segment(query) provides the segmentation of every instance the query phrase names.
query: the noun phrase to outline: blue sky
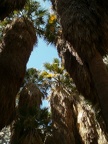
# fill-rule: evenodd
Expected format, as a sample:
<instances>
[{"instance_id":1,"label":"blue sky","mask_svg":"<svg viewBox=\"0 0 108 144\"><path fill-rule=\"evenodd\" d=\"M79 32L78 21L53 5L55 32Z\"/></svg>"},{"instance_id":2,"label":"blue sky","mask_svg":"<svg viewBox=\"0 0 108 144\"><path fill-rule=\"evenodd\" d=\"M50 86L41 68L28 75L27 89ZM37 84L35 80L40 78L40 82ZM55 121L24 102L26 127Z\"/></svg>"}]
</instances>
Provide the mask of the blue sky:
<instances>
[{"instance_id":1,"label":"blue sky","mask_svg":"<svg viewBox=\"0 0 108 144\"><path fill-rule=\"evenodd\" d=\"M34 47L33 52L32 52L27 65L27 68L35 68L39 70L43 70L44 69L43 64L47 62L51 62L51 64L54 58L59 58L57 52L56 48L52 45L48 45L44 40L39 38L38 41L37 45L35 46ZM44 8L48 8L50 11L50 7L51 7L49 3L48 2L48 1L43 3L42 4L43 0L38 0L40 3L41 1L41 3ZM49 104L47 100L44 100L42 104L42 107L49 107Z\"/></svg>"},{"instance_id":2,"label":"blue sky","mask_svg":"<svg viewBox=\"0 0 108 144\"><path fill-rule=\"evenodd\" d=\"M39 70L43 70L44 68L43 69L43 64L46 62L52 62L54 58L59 58L57 52L56 48L52 45L47 45L45 41L43 39L39 39L38 44L39 45L35 46L33 52L31 54L29 61L28 60L27 68L31 68L31 67L35 68ZM49 104L47 100L45 100L42 102L42 106L40 107L49 107Z\"/></svg>"},{"instance_id":3,"label":"blue sky","mask_svg":"<svg viewBox=\"0 0 108 144\"><path fill-rule=\"evenodd\" d=\"M39 39L38 42L37 46L35 46L33 52L32 52L27 65L27 68L31 68L31 67L35 68L39 70L43 70L43 64L46 62L52 62L54 58L58 58L58 56L56 48L52 45L48 45L43 39Z\"/></svg>"},{"instance_id":4,"label":"blue sky","mask_svg":"<svg viewBox=\"0 0 108 144\"><path fill-rule=\"evenodd\" d=\"M43 64L46 62L52 62L54 58L58 58L58 56L56 48L52 45L48 45L43 39L39 39L38 42L37 46L35 46L33 52L32 52L27 65L27 68L33 68L31 67L41 70L43 70ZM36 0L40 2L43 8L48 8L50 12L51 6L51 5L48 0L46 0L44 3L43 0Z\"/></svg>"}]
</instances>

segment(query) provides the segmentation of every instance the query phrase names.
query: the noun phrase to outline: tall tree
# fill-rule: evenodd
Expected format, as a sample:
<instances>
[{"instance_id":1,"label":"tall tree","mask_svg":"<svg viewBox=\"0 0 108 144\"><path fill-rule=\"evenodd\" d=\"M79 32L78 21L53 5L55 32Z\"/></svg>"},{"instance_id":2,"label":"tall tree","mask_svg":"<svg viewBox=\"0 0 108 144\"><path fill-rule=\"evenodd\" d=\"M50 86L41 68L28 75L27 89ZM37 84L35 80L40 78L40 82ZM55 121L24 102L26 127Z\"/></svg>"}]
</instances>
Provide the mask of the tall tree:
<instances>
[{"instance_id":1,"label":"tall tree","mask_svg":"<svg viewBox=\"0 0 108 144\"><path fill-rule=\"evenodd\" d=\"M52 135L47 137L45 143L48 144L56 143L61 144L69 144L73 143L77 144L84 143L94 144L99 143L103 144L107 142L107 135L105 129L101 126L103 126L103 121L101 120L97 120L98 113L96 112L95 111L91 103L87 100L81 95L77 92L75 85L72 80L69 76L68 74L60 63L58 59L54 59L53 63L52 64L48 63L45 63L44 67L45 65L46 70L42 72L43 79L48 82L51 88L50 93L51 91L50 97L50 101L52 117L53 128L52 131Z\"/></svg>"},{"instance_id":2,"label":"tall tree","mask_svg":"<svg viewBox=\"0 0 108 144\"><path fill-rule=\"evenodd\" d=\"M61 58L62 60L62 62L69 73L70 75L73 79L76 85L76 86L80 93L80 94L82 93L85 98L83 100L80 95L76 94L77 102L76 102L78 105L76 106L78 111L77 112L77 120L78 120L77 122L79 126L81 124L82 126L81 127L78 127L81 137L84 136L83 138L84 138L83 141L85 144L88 141L89 143L96 143L97 141L98 143L106 143L108 139L107 137L106 129L101 115L101 112L98 104L98 99L96 98L97 97L97 92L96 92L96 89L94 88L94 84L93 81L92 82L91 76L86 66L82 64L82 62L81 59L79 57L76 52L74 51L74 53L73 53L69 51L70 47L69 43L65 42L65 40L59 38L58 42L57 42L57 48L58 48L58 51ZM101 136L103 135L103 137L106 137L106 140L104 139L105 141L101 141ZM88 122L86 122L87 119L91 121L90 123L92 124L89 125ZM90 130L91 132L94 131L95 132L95 134L92 133L91 134L89 132L88 130ZM87 134L86 136L84 136L85 134L82 132L81 131L86 131L86 134ZM84 115L81 116L82 118L80 118L80 114L83 113ZM100 132L101 130L104 131L102 132L103 134L100 134ZM87 125L85 126L83 125L85 122ZM91 137L94 138L90 140L89 138ZM98 125L99 127L96 126L95 128L95 125ZM95 135L92 137L92 134ZM90 137L87 136L87 135L89 135ZM67 49L67 46L69 49ZM82 120L85 119L85 121ZM91 121L91 119L94 121ZM91 127L91 130L90 130L90 127ZM87 133L89 133L89 134L87 134ZM83 83L82 83L83 80Z\"/></svg>"},{"instance_id":3,"label":"tall tree","mask_svg":"<svg viewBox=\"0 0 108 144\"><path fill-rule=\"evenodd\" d=\"M31 83L28 83L22 90L20 93L20 96L18 106L17 118L16 118L14 126L12 132L11 144L27 144L25 143L34 144L42 144L42 141L38 133L37 128L38 122L36 118L38 118L39 113L35 112L40 108L42 94L38 88L37 88L35 84Z\"/></svg>"},{"instance_id":4,"label":"tall tree","mask_svg":"<svg viewBox=\"0 0 108 144\"><path fill-rule=\"evenodd\" d=\"M63 35L66 40L71 44L76 51L80 57L83 63L88 69L92 78L97 94L102 112L103 117L105 121L108 130L108 114L107 116L108 110L108 106L107 108L108 102L108 77L108 73L102 59L102 56L107 54L108 50L108 43L107 39L108 29L107 24L108 26L108 15L107 8L108 4L104 2L98 1L85 1L87 0L81 1L69 0L65 1L63 0L59 1L55 0L56 1L52 0L53 5L58 14L60 18L60 22L62 26Z\"/></svg>"},{"instance_id":5,"label":"tall tree","mask_svg":"<svg viewBox=\"0 0 108 144\"><path fill-rule=\"evenodd\" d=\"M50 122L51 124L50 116L48 111L47 108L41 108L42 100L44 96L45 93L41 93L44 91L41 92L42 88L40 87L42 86L38 87L40 83L39 78L39 71L38 71L35 69L32 68L27 70L26 74L23 89L22 87L20 92L19 92L16 115L17 115L16 119L14 120L14 124L12 125L11 132L12 134L10 143L13 144L27 144L25 143L34 144L39 144L43 143L47 134L50 133L51 129Z\"/></svg>"},{"instance_id":6,"label":"tall tree","mask_svg":"<svg viewBox=\"0 0 108 144\"><path fill-rule=\"evenodd\" d=\"M0 49L0 62L1 70L0 72L1 76L0 85L1 83L0 96L0 102L1 106L0 113L0 129L1 129L11 123L14 118L15 114L15 99L16 95L19 90L25 75L26 68L26 64L33 49L33 45L37 42L36 34L36 32L38 36L44 35L45 31L44 32L45 25L44 14L46 14L46 10L42 10L40 7L40 4L36 1L27 0L27 3L25 0L23 1L16 1L18 0L10 1L5 1L7 0L0 2L0 9L1 19L5 19L2 21L0 21L0 36L1 40ZM21 10L23 7L24 6L24 10ZM8 16L9 14L9 17L5 17ZM4 111L4 113L1 112Z\"/></svg>"},{"instance_id":7,"label":"tall tree","mask_svg":"<svg viewBox=\"0 0 108 144\"><path fill-rule=\"evenodd\" d=\"M1 53L0 54L0 68L1 66L0 74L1 78L0 79L0 106L1 104L0 113L0 129L1 129L11 123L15 115L15 99L17 92L18 92L21 85L22 84L26 69L26 63L27 63L32 50L33 50L33 45L35 44L36 40L36 36L33 24L26 18L20 18L9 24L11 25L7 27L4 34L4 37L0 46Z\"/></svg>"},{"instance_id":8,"label":"tall tree","mask_svg":"<svg viewBox=\"0 0 108 144\"><path fill-rule=\"evenodd\" d=\"M64 144L68 143L69 144L73 143L74 144L75 142L80 143L80 135L78 134L78 130L76 126L76 121L75 112L72 107L73 107L74 104L71 95L72 90L73 92L74 86L72 86L72 79L70 79L68 74L64 69L64 68L60 63L58 59L54 59L53 63L51 64L49 63L45 63L44 65L46 69L47 70L43 71L41 75L46 82L49 83L50 87L50 101L52 117L53 130L52 131L52 136L47 136L45 144L53 143L54 144L58 143L59 144ZM77 139L74 138L77 137Z\"/></svg>"}]
</instances>

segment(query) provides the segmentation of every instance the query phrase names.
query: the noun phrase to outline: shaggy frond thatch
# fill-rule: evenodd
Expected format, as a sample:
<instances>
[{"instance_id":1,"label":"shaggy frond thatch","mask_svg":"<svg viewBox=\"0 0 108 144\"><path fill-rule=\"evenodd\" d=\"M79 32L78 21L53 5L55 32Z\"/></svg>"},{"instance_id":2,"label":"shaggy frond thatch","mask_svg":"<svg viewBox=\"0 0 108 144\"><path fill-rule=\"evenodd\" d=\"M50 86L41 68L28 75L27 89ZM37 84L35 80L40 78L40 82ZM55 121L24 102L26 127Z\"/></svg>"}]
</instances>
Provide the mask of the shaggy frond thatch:
<instances>
[{"instance_id":1,"label":"shaggy frond thatch","mask_svg":"<svg viewBox=\"0 0 108 144\"><path fill-rule=\"evenodd\" d=\"M18 106L17 113L17 117L15 121L12 129L11 144L42 144L42 141L39 134L38 133L38 120L37 120L39 116L39 112L41 103L41 98L42 100L43 95L36 85L30 82L31 83L26 84L22 90L21 89L20 96Z\"/></svg>"},{"instance_id":2,"label":"shaggy frond thatch","mask_svg":"<svg viewBox=\"0 0 108 144\"><path fill-rule=\"evenodd\" d=\"M18 109L23 109L25 105L26 108L25 109L27 112L28 110L29 109L32 107L35 107L40 108L41 103L42 105L42 100L41 102L43 95L42 93L36 85L36 84L29 82L31 83L26 84L26 85L21 92L20 95L18 107Z\"/></svg>"},{"instance_id":3,"label":"shaggy frond thatch","mask_svg":"<svg viewBox=\"0 0 108 144\"><path fill-rule=\"evenodd\" d=\"M90 60L88 59L95 55L95 51L98 50L101 55L104 55L108 53L108 43L107 39L108 31L108 13L106 8L105 7L104 2L90 1L82 0L84 1L74 0L66 0L68 1L60 0L61 1L55 0L51 0L55 9L60 17L60 22L62 26L63 30L63 34L66 40L68 40L74 48L78 53L80 57L84 60ZM108 2L106 2L107 4L108 6Z\"/></svg>"},{"instance_id":4,"label":"shaggy frond thatch","mask_svg":"<svg viewBox=\"0 0 108 144\"><path fill-rule=\"evenodd\" d=\"M86 100L83 96L79 95L77 91L71 92L69 96L68 93L61 91L54 91L51 96L51 106L52 118L53 128L52 135L49 135L46 139L46 140L45 144L95 144L106 144L108 139L107 132L106 134L105 129L104 129L100 126L103 125L103 121L102 120L100 121L97 120L97 112L95 112L90 102Z\"/></svg>"},{"instance_id":5,"label":"shaggy frond thatch","mask_svg":"<svg viewBox=\"0 0 108 144\"><path fill-rule=\"evenodd\" d=\"M95 144L93 143L98 144L107 144L108 140L108 136L105 130L104 128L103 130L102 124L103 126L103 121L102 119L98 120L97 117L99 117L99 116L98 112L94 110L92 104L87 101L86 100L83 96L79 95L77 100L78 100L76 107L77 107L77 124L79 131L80 134L84 144Z\"/></svg>"},{"instance_id":6,"label":"shaggy frond thatch","mask_svg":"<svg viewBox=\"0 0 108 144\"><path fill-rule=\"evenodd\" d=\"M11 12L15 10L19 10L23 8L27 0L0 0L0 20L4 19L4 18L10 14Z\"/></svg>"},{"instance_id":7,"label":"shaggy frond thatch","mask_svg":"<svg viewBox=\"0 0 108 144\"><path fill-rule=\"evenodd\" d=\"M36 130L32 130L28 132L24 131L19 131L20 133L20 135L17 134L19 134L16 130L15 136L14 134L11 140L11 144L43 144L41 139L37 131Z\"/></svg>"},{"instance_id":8,"label":"shaggy frond thatch","mask_svg":"<svg viewBox=\"0 0 108 144\"><path fill-rule=\"evenodd\" d=\"M28 19L20 18L16 20L10 24L12 25L7 26L6 31L5 29L4 37L0 46L0 52L1 50L0 57L0 129L1 129L11 123L14 118L15 114L15 99L17 92L18 92L23 80L25 74L26 68L26 64L28 60L32 50L33 50L33 46L36 41L36 37L35 30L32 24Z\"/></svg>"},{"instance_id":9,"label":"shaggy frond thatch","mask_svg":"<svg viewBox=\"0 0 108 144\"><path fill-rule=\"evenodd\" d=\"M77 110L77 113L78 125L80 125L80 127L78 126L79 131L83 141L87 142L88 141L92 141L91 143L95 141L95 143L97 143L96 141L101 141L102 144L107 141L107 138L106 129L102 119L101 114L100 112L97 119L96 115L98 115L98 112L96 111L100 111L99 108L98 104L99 104L97 92L95 88L94 83L93 81L89 70L85 63L83 62L77 54L77 53L69 43L70 42L65 41L61 36L57 38L56 44L58 52L66 69L69 73L70 75L73 79L79 92L84 95L85 99L82 99L82 97L78 96L78 94L74 97L78 100L77 101L75 106ZM95 111L91 108L89 110L89 104L85 104L87 99L88 102L91 101L93 106L96 107ZM96 128L94 124L98 125ZM104 139L102 142L102 137L104 137ZM61 98L60 97L60 100L58 99L60 102ZM79 118L81 115L81 119ZM92 111L92 109L93 110L93 114ZM92 116L92 121L91 119ZM86 133L87 135L84 134ZM70 109L72 109L71 107ZM86 126L85 124L86 122ZM91 127L91 131L90 129ZM95 134L95 138L94 136ZM54 97L53 98L54 100ZM54 104L53 105L54 107ZM57 109L57 106L56 107ZM55 107L54 108L55 110ZM54 115L55 117L55 114Z\"/></svg>"},{"instance_id":10,"label":"shaggy frond thatch","mask_svg":"<svg viewBox=\"0 0 108 144\"><path fill-rule=\"evenodd\" d=\"M90 1L82 0L84 1L74 0L66 0L68 1L60 0L61 1L56 0L52 0L52 1L60 19L60 23L62 27L62 31L64 39L67 41L71 44L82 60L88 68L92 79L94 84L93 84L97 92L100 105L102 112L103 117L106 124L107 130L108 132L108 106L107 108L108 102L108 72L104 63L103 62L102 57L107 54L108 54L108 39L107 41L108 35L108 14L107 10L108 2L102 1ZM82 78L82 84L84 83ZM79 76L82 77L82 74ZM68 65L69 63L65 64ZM72 69L72 67L69 68Z\"/></svg>"},{"instance_id":11,"label":"shaggy frond thatch","mask_svg":"<svg viewBox=\"0 0 108 144\"><path fill-rule=\"evenodd\" d=\"M85 98L91 101L92 101L92 103L96 104L98 102L97 93L93 83L93 81L90 74L89 70L85 64L80 58L77 53L69 43L70 42L65 41L62 37L63 36L59 36L56 42L56 46L60 57L62 59L62 63L63 63L67 71L70 75L74 81L79 92L80 93L85 96Z\"/></svg>"},{"instance_id":12,"label":"shaggy frond thatch","mask_svg":"<svg viewBox=\"0 0 108 144\"><path fill-rule=\"evenodd\" d=\"M80 141L82 141L78 132L78 130L76 126L77 122L76 116L76 112L74 110L75 104L76 106L76 101L72 95L72 94L74 95L75 94L71 92L71 95L67 95L69 94L63 91L56 91L52 93L51 98L51 107L52 115L53 131L53 138L55 142L55 143L60 144L77 144L82 142Z\"/></svg>"}]
</instances>

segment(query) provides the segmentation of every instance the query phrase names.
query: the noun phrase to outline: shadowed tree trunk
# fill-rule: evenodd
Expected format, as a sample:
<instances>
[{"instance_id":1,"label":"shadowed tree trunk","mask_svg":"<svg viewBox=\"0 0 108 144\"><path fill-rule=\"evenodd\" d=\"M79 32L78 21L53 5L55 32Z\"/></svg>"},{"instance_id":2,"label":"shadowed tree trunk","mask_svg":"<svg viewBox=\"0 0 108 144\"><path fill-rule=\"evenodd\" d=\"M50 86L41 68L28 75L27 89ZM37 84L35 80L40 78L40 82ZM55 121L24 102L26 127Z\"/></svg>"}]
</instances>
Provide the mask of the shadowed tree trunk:
<instances>
[{"instance_id":1,"label":"shadowed tree trunk","mask_svg":"<svg viewBox=\"0 0 108 144\"><path fill-rule=\"evenodd\" d=\"M94 84L92 80L91 74L90 73L88 67L84 66L84 64L82 64L81 60L75 51L68 42L67 42L59 37L56 43L57 48L60 58L61 56L62 62L69 73L70 75L73 79L75 83L77 88L81 94L83 94L86 100L88 101L88 100L92 102L92 105L95 109L94 113L95 113L96 120L100 128L103 132L105 137L107 136L106 131L106 129L104 123L102 119L102 116L100 112L98 117L98 113L97 113L99 110L100 109L98 103L99 105L99 102L96 89L95 90ZM86 106L84 106L85 108L83 109L87 109ZM79 99L78 101L80 102L80 98L77 99ZM81 100L83 102L84 104L84 100ZM80 116L80 111L78 113ZM90 115L86 116L87 117ZM100 134L99 137L101 136ZM68 46L68 50L67 48ZM97 118L96 116L97 114ZM82 121L81 123L83 123Z\"/></svg>"},{"instance_id":2,"label":"shadowed tree trunk","mask_svg":"<svg viewBox=\"0 0 108 144\"><path fill-rule=\"evenodd\" d=\"M77 53L68 42L66 42L61 36L57 38L56 44L57 50L62 60L62 62L64 65L66 69L74 81L76 85L78 90L81 94L85 96L85 98L91 101L94 105L98 103L97 92L94 86L94 82L93 81L90 73L88 67L84 64L83 64L81 59L80 58Z\"/></svg>"},{"instance_id":3,"label":"shadowed tree trunk","mask_svg":"<svg viewBox=\"0 0 108 144\"><path fill-rule=\"evenodd\" d=\"M91 72L93 79L95 82L95 87L96 87L99 98L101 110L102 110L103 117L107 125L108 128L108 72L104 63L103 62L101 55L97 52L96 54L89 63L89 68Z\"/></svg>"},{"instance_id":4,"label":"shadowed tree trunk","mask_svg":"<svg viewBox=\"0 0 108 144\"><path fill-rule=\"evenodd\" d=\"M1 20L8 16L12 11L17 10L21 10L24 6L27 0L0 0L0 20Z\"/></svg>"},{"instance_id":5,"label":"shadowed tree trunk","mask_svg":"<svg viewBox=\"0 0 108 144\"><path fill-rule=\"evenodd\" d=\"M18 18L20 19L15 20L11 25L6 28L4 35L4 37L0 46L0 52L1 50L0 57L0 129L1 129L5 126L9 125L11 123L15 116L15 99L17 92L18 92L23 80L25 73L26 69L26 65L27 63L32 50L33 50L33 45L34 45L36 41L36 37L35 30L32 24L33 23L28 20L23 18Z\"/></svg>"},{"instance_id":6,"label":"shadowed tree trunk","mask_svg":"<svg viewBox=\"0 0 108 144\"><path fill-rule=\"evenodd\" d=\"M85 1L74 0L70 1L70 0L65 1L63 0L59 1L55 0L56 1L52 0L54 6L60 18L60 22L62 26L63 34L64 38L71 44L81 58L83 62L88 68L96 90L103 116L104 119L108 130L108 115L107 117L108 111L108 83L108 75L104 64L102 61L102 56L108 53L108 43L107 39L108 33L108 14L105 3L100 1L89 1L83 0ZM106 4L108 5L107 1Z\"/></svg>"},{"instance_id":7,"label":"shadowed tree trunk","mask_svg":"<svg viewBox=\"0 0 108 144\"><path fill-rule=\"evenodd\" d=\"M36 118L40 117L39 116L39 115L36 111L40 109L40 105L42 104L41 98L42 100L43 94L36 85L30 82L26 84L22 90L21 89L20 96L18 105L17 114L17 118L16 118L11 132L12 132L11 140L10 143L13 144L42 144L42 140L38 132L37 128L38 122Z\"/></svg>"},{"instance_id":8,"label":"shadowed tree trunk","mask_svg":"<svg viewBox=\"0 0 108 144\"><path fill-rule=\"evenodd\" d=\"M79 95L76 96L77 100L76 108L77 110L77 121L79 132L79 133L81 136L82 140L84 144L106 144L108 141L108 137L106 132L105 129L104 129L100 126L103 125L103 121L97 120L97 115L96 111L94 111L93 107L83 96Z\"/></svg>"},{"instance_id":9,"label":"shadowed tree trunk","mask_svg":"<svg viewBox=\"0 0 108 144\"><path fill-rule=\"evenodd\" d=\"M97 113L94 110L91 104L86 100L85 100L83 96L79 95L77 91L74 91L69 94L68 95L66 91L54 91L51 96L51 108L52 116L53 130L52 135L47 137L45 143L46 144L103 144L107 143L107 135L105 131L100 127L103 121L99 122L101 121L98 122L96 118Z\"/></svg>"},{"instance_id":10,"label":"shadowed tree trunk","mask_svg":"<svg viewBox=\"0 0 108 144\"><path fill-rule=\"evenodd\" d=\"M51 107L52 117L53 129L52 138L51 138L49 143L48 139L45 144L52 144L52 140L54 144L81 144L83 143L80 135L78 131L77 122L77 117L76 108L74 104L76 104L76 102L73 96L71 95L67 96L67 93L65 96L65 92L61 92L58 91L54 92L53 92L51 96Z\"/></svg>"},{"instance_id":11,"label":"shadowed tree trunk","mask_svg":"<svg viewBox=\"0 0 108 144\"><path fill-rule=\"evenodd\" d=\"M68 76L67 72L59 65L59 62L55 61L52 65L47 63L45 66L49 70L48 74L46 70L46 77L49 82L48 75L53 76L50 78L51 90L51 94L50 99L52 118L52 126L53 124L51 136L50 135L46 137L45 144L74 144L99 144L97 143L103 144L107 143L107 136L104 126L103 128L103 123L102 119L96 117L99 117L99 109L92 105L89 101L79 94L76 90L76 88L72 80ZM82 68L83 74L82 80L86 83L87 83L87 89L89 89L90 85L90 81L86 81L88 77L90 78L88 71L83 66L81 62L81 59L76 55L77 61L74 56L72 58L72 54L71 52L71 56L65 57L67 52L64 50L68 47L70 49L69 47L70 45L64 41L59 39L57 43L57 47L62 60L65 64L65 60L70 58L70 60L74 59L76 63L75 67L71 67L75 69L72 72L75 70L74 77L77 76L77 80L81 81L81 79L80 75L76 75L81 71ZM88 90L86 92L89 99L91 92L90 94ZM80 66L80 69L76 69L78 65ZM69 64L72 64L71 61L68 61ZM86 89L83 84L82 88ZM97 104L97 100L93 103ZM75 56L75 52L74 50L74 54Z\"/></svg>"}]
</instances>

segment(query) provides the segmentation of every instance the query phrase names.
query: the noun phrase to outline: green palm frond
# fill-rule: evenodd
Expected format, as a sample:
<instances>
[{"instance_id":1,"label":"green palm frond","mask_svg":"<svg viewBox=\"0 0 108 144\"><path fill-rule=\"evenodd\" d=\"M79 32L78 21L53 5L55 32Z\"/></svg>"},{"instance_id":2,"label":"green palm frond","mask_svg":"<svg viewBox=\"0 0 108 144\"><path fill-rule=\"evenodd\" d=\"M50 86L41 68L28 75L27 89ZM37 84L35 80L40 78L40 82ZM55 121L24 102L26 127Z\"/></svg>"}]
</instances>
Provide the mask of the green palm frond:
<instances>
[{"instance_id":1,"label":"green palm frond","mask_svg":"<svg viewBox=\"0 0 108 144\"><path fill-rule=\"evenodd\" d=\"M44 67L46 70L51 71L52 69L52 65L49 63L44 63Z\"/></svg>"},{"instance_id":2,"label":"green palm frond","mask_svg":"<svg viewBox=\"0 0 108 144\"><path fill-rule=\"evenodd\" d=\"M46 9L42 8L42 7L38 1L31 0L27 0L27 2L24 7L23 10L16 10L12 12L9 16L10 17L5 18L4 21L0 22L0 37L2 37L2 32L5 26L11 22L14 18L22 17L26 17L30 19L33 23L37 34L39 37L43 37L45 41L49 44L50 42L51 44L55 43L56 39L57 38L60 27L57 21L56 15L54 14L50 14L50 12Z\"/></svg>"}]
</instances>

